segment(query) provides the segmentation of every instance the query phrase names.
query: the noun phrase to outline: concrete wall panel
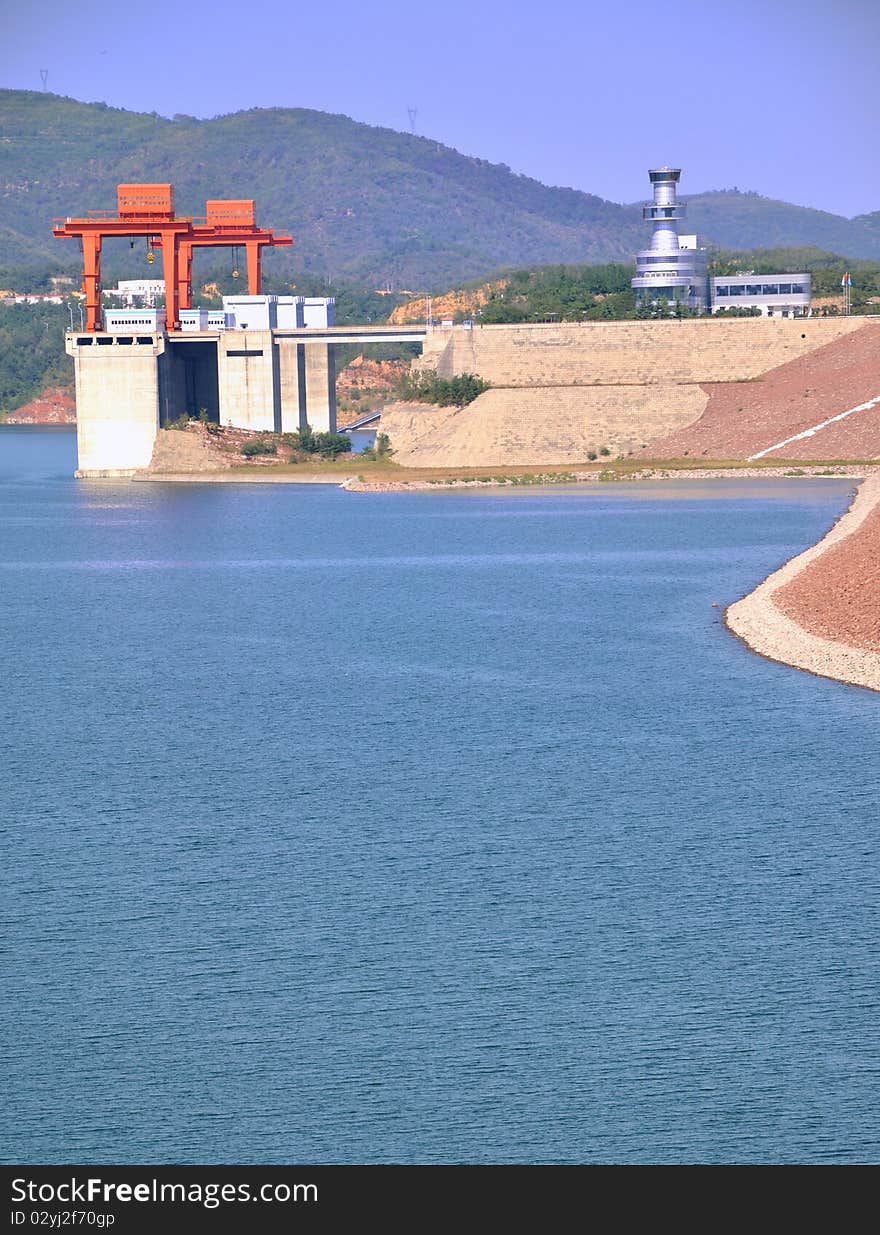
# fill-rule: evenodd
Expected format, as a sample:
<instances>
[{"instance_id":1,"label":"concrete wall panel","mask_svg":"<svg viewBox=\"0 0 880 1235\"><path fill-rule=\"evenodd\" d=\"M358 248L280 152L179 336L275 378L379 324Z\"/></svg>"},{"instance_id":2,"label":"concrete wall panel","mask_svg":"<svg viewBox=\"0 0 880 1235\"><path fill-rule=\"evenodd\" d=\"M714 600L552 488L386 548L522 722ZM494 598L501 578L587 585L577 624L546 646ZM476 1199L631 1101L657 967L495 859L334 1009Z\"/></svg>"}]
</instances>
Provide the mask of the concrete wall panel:
<instances>
[{"instance_id":1,"label":"concrete wall panel","mask_svg":"<svg viewBox=\"0 0 880 1235\"><path fill-rule=\"evenodd\" d=\"M69 336L67 351L74 357L76 386L78 473L83 474L129 474L149 464L159 424L159 363L164 344L159 335L152 345L100 345L95 338L89 346L78 346L75 336Z\"/></svg>"},{"instance_id":2,"label":"concrete wall panel","mask_svg":"<svg viewBox=\"0 0 880 1235\"><path fill-rule=\"evenodd\" d=\"M262 331L230 332L220 336L218 343L218 388L221 425L264 431L280 431L282 408L278 377L278 359L270 330Z\"/></svg>"}]
</instances>

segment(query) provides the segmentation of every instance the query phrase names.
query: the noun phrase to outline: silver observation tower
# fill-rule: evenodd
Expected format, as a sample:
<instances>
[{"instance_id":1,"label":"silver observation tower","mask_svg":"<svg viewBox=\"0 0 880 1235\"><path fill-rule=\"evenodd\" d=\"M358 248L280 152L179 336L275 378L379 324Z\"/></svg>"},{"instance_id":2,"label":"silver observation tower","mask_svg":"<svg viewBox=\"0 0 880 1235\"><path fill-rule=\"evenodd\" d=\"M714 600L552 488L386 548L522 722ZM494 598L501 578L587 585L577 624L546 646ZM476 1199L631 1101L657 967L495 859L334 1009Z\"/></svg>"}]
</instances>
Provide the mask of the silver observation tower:
<instances>
[{"instance_id":1,"label":"silver observation tower","mask_svg":"<svg viewBox=\"0 0 880 1235\"><path fill-rule=\"evenodd\" d=\"M681 170L663 167L650 170L649 175L653 188L653 202L643 205L643 219L652 223L653 231L650 248L636 254L636 275L632 281L637 301L655 303L667 300L671 307L676 302L699 313L705 313L707 305L707 257L705 249L698 248L696 236L679 236L678 224L686 216L686 204L677 202L676 192Z\"/></svg>"}]
</instances>

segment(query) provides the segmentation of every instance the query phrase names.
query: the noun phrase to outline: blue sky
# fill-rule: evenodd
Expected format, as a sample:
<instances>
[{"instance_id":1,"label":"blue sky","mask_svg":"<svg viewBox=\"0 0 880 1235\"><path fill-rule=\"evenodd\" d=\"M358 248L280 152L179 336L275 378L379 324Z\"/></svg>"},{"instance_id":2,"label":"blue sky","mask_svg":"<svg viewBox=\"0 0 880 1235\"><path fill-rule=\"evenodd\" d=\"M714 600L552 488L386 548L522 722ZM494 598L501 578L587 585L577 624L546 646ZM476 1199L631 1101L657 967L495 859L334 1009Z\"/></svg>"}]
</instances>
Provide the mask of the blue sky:
<instances>
[{"instance_id":1,"label":"blue sky","mask_svg":"<svg viewBox=\"0 0 880 1235\"><path fill-rule=\"evenodd\" d=\"M57 93L135 110L206 117L252 107L303 107L346 114L367 123L406 131L413 106L417 133L549 183L576 187L620 202L646 197L648 166L666 162L683 167L683 192L733 186L850 216L880 209L878 62L880 58L880 0L628 0L624 3L563 0L406 3L390 0L304 5L273 0L150 7L67 0L2 0L3 38L0 85L40 90L40 69L48 69L48 89Z\"/></svg>"}]
</instances>

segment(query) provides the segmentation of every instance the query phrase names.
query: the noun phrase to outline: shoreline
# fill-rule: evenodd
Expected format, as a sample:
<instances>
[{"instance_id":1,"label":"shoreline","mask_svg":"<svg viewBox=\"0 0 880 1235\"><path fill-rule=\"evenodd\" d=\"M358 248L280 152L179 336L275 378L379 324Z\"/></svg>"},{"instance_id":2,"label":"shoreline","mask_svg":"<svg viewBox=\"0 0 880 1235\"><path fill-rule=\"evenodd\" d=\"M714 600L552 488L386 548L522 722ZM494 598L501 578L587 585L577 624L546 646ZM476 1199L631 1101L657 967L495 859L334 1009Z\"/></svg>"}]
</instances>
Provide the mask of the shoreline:
<instances>
[{"instance_id":1,"label":"shoreline","mask_svg":"<svg viewBox=\"0 0 880 1235\"><path fill-rule=\"evenodd\" d=\"M880 469L872 468L857 490L850 506L819 542L793 558L768 576L750 593L725 609L723 619L727 628L753 651L766 658L819 676L880 692L880 652L814 634L787 615L774 603L773 596L788 584L798 579L812 563L820 561L833 548L844 545L863 531L867 521L880 507Z\"/></svg>"},{"instance_id":2,"label":"shoreline","mask_svg":"<svg viewBox=\"0 0 880 1235\"><path fill-rule=\"evenodd\" d=\"M329 485L342 488L350 477L329 476L313 473L272 472L232 468L210 472L194 472L154 473L146 471L135 472L125 477L110 477L110 479L127 479L135 483L171 483L176 484L237 483L318 484ZM104 479L104 477L84 474L79 478L89 480Z\"/></svg>"},{"instance_id":3,"label":"shoreline","mask_svg":"<svg viewBox=\"0 0 880 1235\"><path fill-rule=\"evenodd\" d=\"M880 463L828 463L764 466L668 468L661 465L620 471L611 466L604 469L560 468L555 471L532 470L501 475L388 478L375 479L352 473L283 470L264 467L161 472L145 469L123 474L101 474L77 473L79 478L87 480L127 480L137 483L190 483L327 484L351 493L432 492L454 489L473 489L596 485L685 480L742 479L864 479L880 473Z\"/></svg>"},{"instance_id":4,"label":"shoreline","mask_svg":"<svg viewBox=\"0 0 880 1235\"><path fill-rule=\"evenodd\" d=\"M553 473L524 473L520 476L496 476L436 479L365 480L355 476L347 479L339 485L347 491L360 493L379 492L434 491L445 488L503 488L524 485L568 485L642 482L646 481L732 479L863 479L874 474L880 474L880 464L856 463L795 464L777 466L749 467L668 468L661 465L617 473L612 465L605 469L580 470L576 467L570 470Z\"/></svg>"}]
</instances>

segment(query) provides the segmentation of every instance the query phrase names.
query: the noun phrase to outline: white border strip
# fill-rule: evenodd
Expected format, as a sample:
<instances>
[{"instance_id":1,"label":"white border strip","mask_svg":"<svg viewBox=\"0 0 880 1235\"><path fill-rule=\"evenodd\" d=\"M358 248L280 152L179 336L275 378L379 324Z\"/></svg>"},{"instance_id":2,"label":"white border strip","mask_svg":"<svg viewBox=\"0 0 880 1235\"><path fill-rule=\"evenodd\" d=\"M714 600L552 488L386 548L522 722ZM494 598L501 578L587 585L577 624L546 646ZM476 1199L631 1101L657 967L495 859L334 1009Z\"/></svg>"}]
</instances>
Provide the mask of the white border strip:
<instances>
[{"instance_id":1,"label":"white border strip","mask_svg":"<svg viewBox=\"0 0 880 1235\"><path fill-rule=\"evenodd\" d=\"M808 429L775 444L753 455L748 457L747 461L753 461L761 458L793 442L811 437L829 425L842 420L856 413L867 410L880 403L880 394L868 401L832 417Z\"/></svg>"}]
</instances>

